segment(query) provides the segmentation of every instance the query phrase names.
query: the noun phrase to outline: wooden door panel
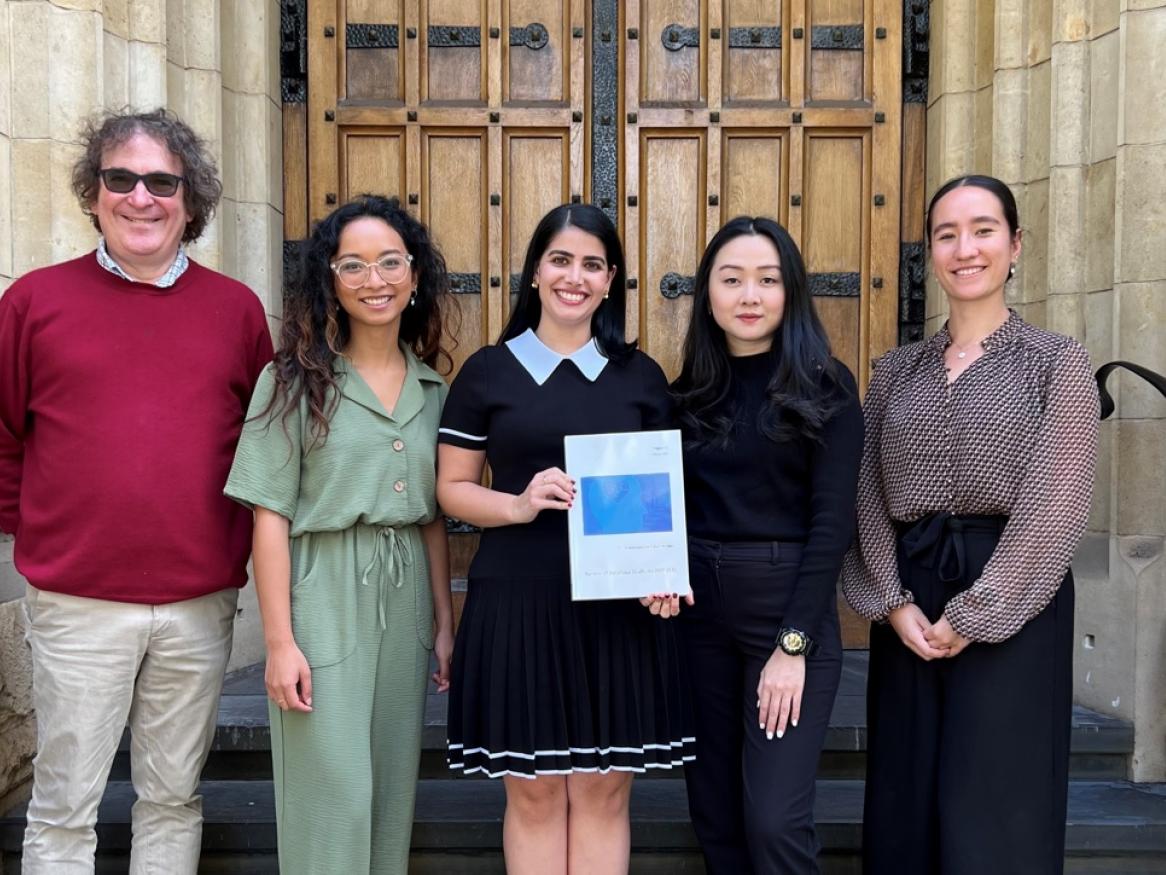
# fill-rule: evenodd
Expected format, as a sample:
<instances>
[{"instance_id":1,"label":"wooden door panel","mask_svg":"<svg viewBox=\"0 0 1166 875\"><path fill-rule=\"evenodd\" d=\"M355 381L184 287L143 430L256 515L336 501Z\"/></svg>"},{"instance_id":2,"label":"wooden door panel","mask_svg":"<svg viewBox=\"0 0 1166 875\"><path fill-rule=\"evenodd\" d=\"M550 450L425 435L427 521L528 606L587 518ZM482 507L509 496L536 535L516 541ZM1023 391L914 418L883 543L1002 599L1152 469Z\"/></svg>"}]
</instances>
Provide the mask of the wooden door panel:
<instances>
[{"instance_id":1,"label":"wooden door panel","mask_svg":"<svg viewBox=\"0 0 1166 875\"><path fill-rule=\"evenodd\" d=\"M421 135L422 193L421 216L444 254L460 316L459 344L453 355L456 369L479 347L489 342L481 278L487 271L487 140L485 130L427 129Z\"/></svg>"},{"instance_id":2,"label":"wooden door panel","mask_svg":"<svg viewBox=\"0 0 1166 875\"><path fill-rule=\"evenodd\" d=\"M522 102L543 102L560 103L569 100L570 66L569 35L569 0L503 0L503 33L509 36L503 43L503 103Z\"/></svg>"},{"instance_id":3,"label":"wooden door panel","mask_svg":"<svg viewBox=\"0 0 1166 875\"><path fill-rule=\"evenodd\" d=\"M486 3L463 0L422 0L419 32L424 38L421 65L423 72L422 100L433 102L483 103L487 100L485 68L486 41L485 34Z\"/></svg>"},{"instance_id":4,"label":"wooden door panel","mask_svg":"<svg viewBox=\"0 0 1166 875\"><path fill-rule=\"evenodd\" d=\"M640 66L639 103L644 106L689 106L702 104L706 92L703 73L705 68L704 54L707 37L705 4L695 0L640 0L640 32L639 43L642 53Z\"/></svg>"},{"instance_id":5,"label":"wooden door panel","mask_svg":"<svg viewBox=\"0 0 1166 875\"><path fill-rule=\"evenodd\" d=\"M343 199L346 201L360 194L371 193L393 196L405 201L405 160L404 149L405 131L400 128L372 129L363 127L354 130L342 129L340 133L342 148L341 171Z\"/></svg>"},{"instance_id":6,"label":"wooden door panel","mask_svg":"<svg viewBox=\"0 0 1166 875\"><path fill-rule=\"evenodd\" d=\"M516 293L527 245L539 220L549 210L568 200L570 171L569 132L550 130L505 131L503 141L503 201L505 205L503 227L503 286L509 292L503 297L504 319L509 317L512 294Z\"/></svg>"},{"instance_id":7,"label":"wooden door panel","mask_svg":"<svg viewBox=\"0 0 1166 875\"><path fill-rule=\"evenodd\" d=\"M722 178L726 194L724 214L726 219L741 215L772 217L784 223L786 214L785 181L788 177L788 154L785 131L727 130L723 132L722 157L723 161Z\"/></svg>"},{"instance_id":8,"label":"wooden door panel","mask_svg":"<svg viewBox=\"0 0 1166 875\"><path fill-rule=\"evenodd\" d=\"M341 77L344 98L354 101L386 101L403 99L403 56L400 50L401 25L403 20L403 0L350 0L345 7L345 25L342 32L343 46L342 65L344 73Z\"/></svg>"},{"instance_id":9,"label":"wooden door panel","mask_svg":"<svg viewBox=\"0 0 1166 875\"><path fill-rule=\"evenodd\" d=\"M867 137L863 131L834 133L816 132L807 136L804 155L804 175L803 238L800 244L810 273L860 273L863 268L864 235L866 206L863 194L867 163Z\"/></svg>"},{"instance_id":10,"label":"wooden door panel","mask_svg":"<svg viewBox=\"0 0 1166 875\"><path fill-rule=\"evenodd\" d=\"M808 19L810 35L809 58L809 74L806 92L807 101L812 103L857 102L866 100L868 95L867 70L868 54L866 18L863 0L808 0Z\"/></svg>"},{"instance_id":11,"label":"wooden door panel","mask_svg":"<svg viewBox=\"0 0 1166 875\"><path fill-rule=\"evenodd\" d=\"M784 101L788 92L788 65L782 48L787 31L788 2L775 3L770 0L724 0L722 19L725 25L722 35L725 62L723 77L723 102L726 106L735 103L778 103Z\"/></svg>"},{"instance_id":12,"label":"wooden door panel","mask_svg":"<svg viewBox=\"0 0 1166 875\"><path fill-rule=\"evenodd\" d=\"M691 296L684 294L688 278L694 274L705 239L705 222L703 172L706 162L706 135L704 130L650 130L641 132L640 154L641 252L640 280L643 286L640 296L639 340L642 346L663 368L670 380L678 376L682 359L682 343L691 310Z\"/></svg>"}]
</instances>

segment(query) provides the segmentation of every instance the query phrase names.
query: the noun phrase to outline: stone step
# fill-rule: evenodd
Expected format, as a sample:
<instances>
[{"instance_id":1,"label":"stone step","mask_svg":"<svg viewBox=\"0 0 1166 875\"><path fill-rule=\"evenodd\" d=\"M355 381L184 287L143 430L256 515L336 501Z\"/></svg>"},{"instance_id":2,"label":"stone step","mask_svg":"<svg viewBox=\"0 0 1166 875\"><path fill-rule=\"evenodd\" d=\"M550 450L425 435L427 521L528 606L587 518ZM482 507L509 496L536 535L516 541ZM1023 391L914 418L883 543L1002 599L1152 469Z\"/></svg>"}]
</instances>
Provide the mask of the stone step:
<instances>
[{"instance_id":1,"label":"stone step","mask_svg":"<svg viewBox=\"0 0 1166 875\"><path fill-rule=\"evenodd\" d=\"M1066 855L1068 872L1149 873L1166 871L1166 785L1077 781L1070 786ZM501 829L504 795L501 782L445 779L419 782L410 871L424 873L501 872ZM274 873L275 838L273 790L268 781L207 781L202 784L205 820L203 873ZM696 842L689 823L684 783L673 780L640 777L633 785L632 808L633 873L703 872ZM825 872L856 872L861 835L862 781L822 780L818 783L816 814ZM129 815L134 793L128 782L111 782L99 811L98 839L103 871L123 871L130 841ZM22 806L0 819L0 852L5 873L17 871L24 817Z\"/></svg>"},{"instance_id":2,"label":"stone step","mask_svg":"<svg viewBox=\"0 0 1166 875\"><path fill-rule=\"evenodd\" d=\"M213 749L203 777L209 780L271 778L267 703L263 685L263 667L261 663L230 674L225 684ZM842 679L825 742L820 768L820 777L861 779L865 773L866 729L865 694L867 659L866 651L846 651ZM1098 781L1126 779L1133 748L1133 725L1082 707L1073 708L1070 771L1072 778ZM426 723L422 744L421 774L423 778L448 778L445 757L447 696L430 691L426 707ZM128 734L123 740L110 777L116 779L129 779ZM680 770L673 770L670 776L681 776Z\"/></svg>"}]
</instances>

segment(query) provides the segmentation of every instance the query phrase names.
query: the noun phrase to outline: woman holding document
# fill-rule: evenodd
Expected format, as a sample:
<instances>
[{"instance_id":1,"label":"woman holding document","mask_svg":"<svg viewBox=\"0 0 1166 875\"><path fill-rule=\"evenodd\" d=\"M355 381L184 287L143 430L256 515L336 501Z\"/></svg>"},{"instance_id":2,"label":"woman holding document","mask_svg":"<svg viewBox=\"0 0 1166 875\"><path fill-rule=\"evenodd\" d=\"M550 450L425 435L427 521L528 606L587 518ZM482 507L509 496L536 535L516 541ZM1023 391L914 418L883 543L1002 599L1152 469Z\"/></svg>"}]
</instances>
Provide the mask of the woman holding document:
<instances>
[{"instance_id":1,"label":"woman holding document","mask_svg":"<svg viewBox=\"0 0 1166 875\"><path fill-rule=\"evenodd\" d=\"M801 255L786 230L771 219L739 217L726 224L709 243L699 266L681 376L673 387L685 443L685 473L693 607L685 608L679 620L697 709L695 762L685 766L691 816L710 874L775 873L790 875L818 872L813 807L816 771L840 675L842 651L834 594L838 573L853 534L856 486L863 438L862 416L853 375L831 355L826 334L815 312Z\"/></svg>"},{"instance_id":2,"label":"woman holding document","mask_svg":"<svg viewBox=\"0 0 1166 875\"><path fill-rule=\"evenodd\" d=\"M445 512L483 528L480 546L470 568L468 595L456 640L448 721L450 768L504 778L508 798L503 831L506 862L509 873L627 872L630 849L628 806L632 773L670 767L691 759L691 719L684 704L673 627L650 616L635 600L571 602L566 511L576 496L575 483L564 469L564 436L668 428L671 414L666 380L659 366L624 339L624 260L616 230L603 211L588 205L563 205L551 211L540 222L527 249L517 303L497 345L482 348L467 360L452 386L439 433L438 500ZM487 461L492 475L490 488L480 485Z\"/></svg>"}]
</instances>

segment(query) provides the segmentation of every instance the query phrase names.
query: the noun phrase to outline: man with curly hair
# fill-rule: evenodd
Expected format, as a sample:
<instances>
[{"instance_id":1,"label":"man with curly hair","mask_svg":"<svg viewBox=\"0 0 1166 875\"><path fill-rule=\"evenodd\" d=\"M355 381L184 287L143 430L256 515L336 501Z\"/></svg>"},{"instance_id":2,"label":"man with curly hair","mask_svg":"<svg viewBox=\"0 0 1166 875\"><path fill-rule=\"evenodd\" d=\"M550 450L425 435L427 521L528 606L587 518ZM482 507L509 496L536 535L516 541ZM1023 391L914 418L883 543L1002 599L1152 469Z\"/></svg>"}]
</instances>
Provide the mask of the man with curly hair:
<instances>
[{"instance_id":1,"label":"man with curly hair","mask_svg":"<svg viewBox=\"0 0 1166 875\"><path fill-rule=\"evenodd\" d=\"M132 778L138 799L133 808L131 873L195 874L198 865L202 824L198 779L212 740L220 688L230 649L238 588L246 583L251 515L221 495L253 387L273 351L263 306L249 288L190 259L182 245L200 237L222 192L214 163L194 131L168 111L106 113L83 131L84 152L73 170L74 192L101 235L95 252L24 275L0 299L0 497L0 528L15 534L15 562L29 584L25 601L39 736L22 862L25 875L69 875L94 872L97 810L124 727L130 725Z\"/></svg>"}]
</instances>

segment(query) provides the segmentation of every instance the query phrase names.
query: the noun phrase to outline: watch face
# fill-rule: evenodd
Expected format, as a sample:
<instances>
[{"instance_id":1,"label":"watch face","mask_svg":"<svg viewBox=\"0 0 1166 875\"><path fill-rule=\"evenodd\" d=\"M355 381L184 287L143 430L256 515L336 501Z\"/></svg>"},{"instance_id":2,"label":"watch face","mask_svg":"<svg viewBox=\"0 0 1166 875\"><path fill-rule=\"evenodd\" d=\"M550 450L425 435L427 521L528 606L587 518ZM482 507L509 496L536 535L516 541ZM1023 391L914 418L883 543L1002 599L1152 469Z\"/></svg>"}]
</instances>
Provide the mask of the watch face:
<instances>
[{"instance_id":1,"label":"watch face","mask_svg":"<svg viewBox=\"0 0 1166 875\"><path fill-rule=\"evenodd\" d=\"M806 640L803 634L795 630L787 630L782 637L782 648L788 652L796 654L805 648L806 644Z\"/></svg>"}]
</instances>

